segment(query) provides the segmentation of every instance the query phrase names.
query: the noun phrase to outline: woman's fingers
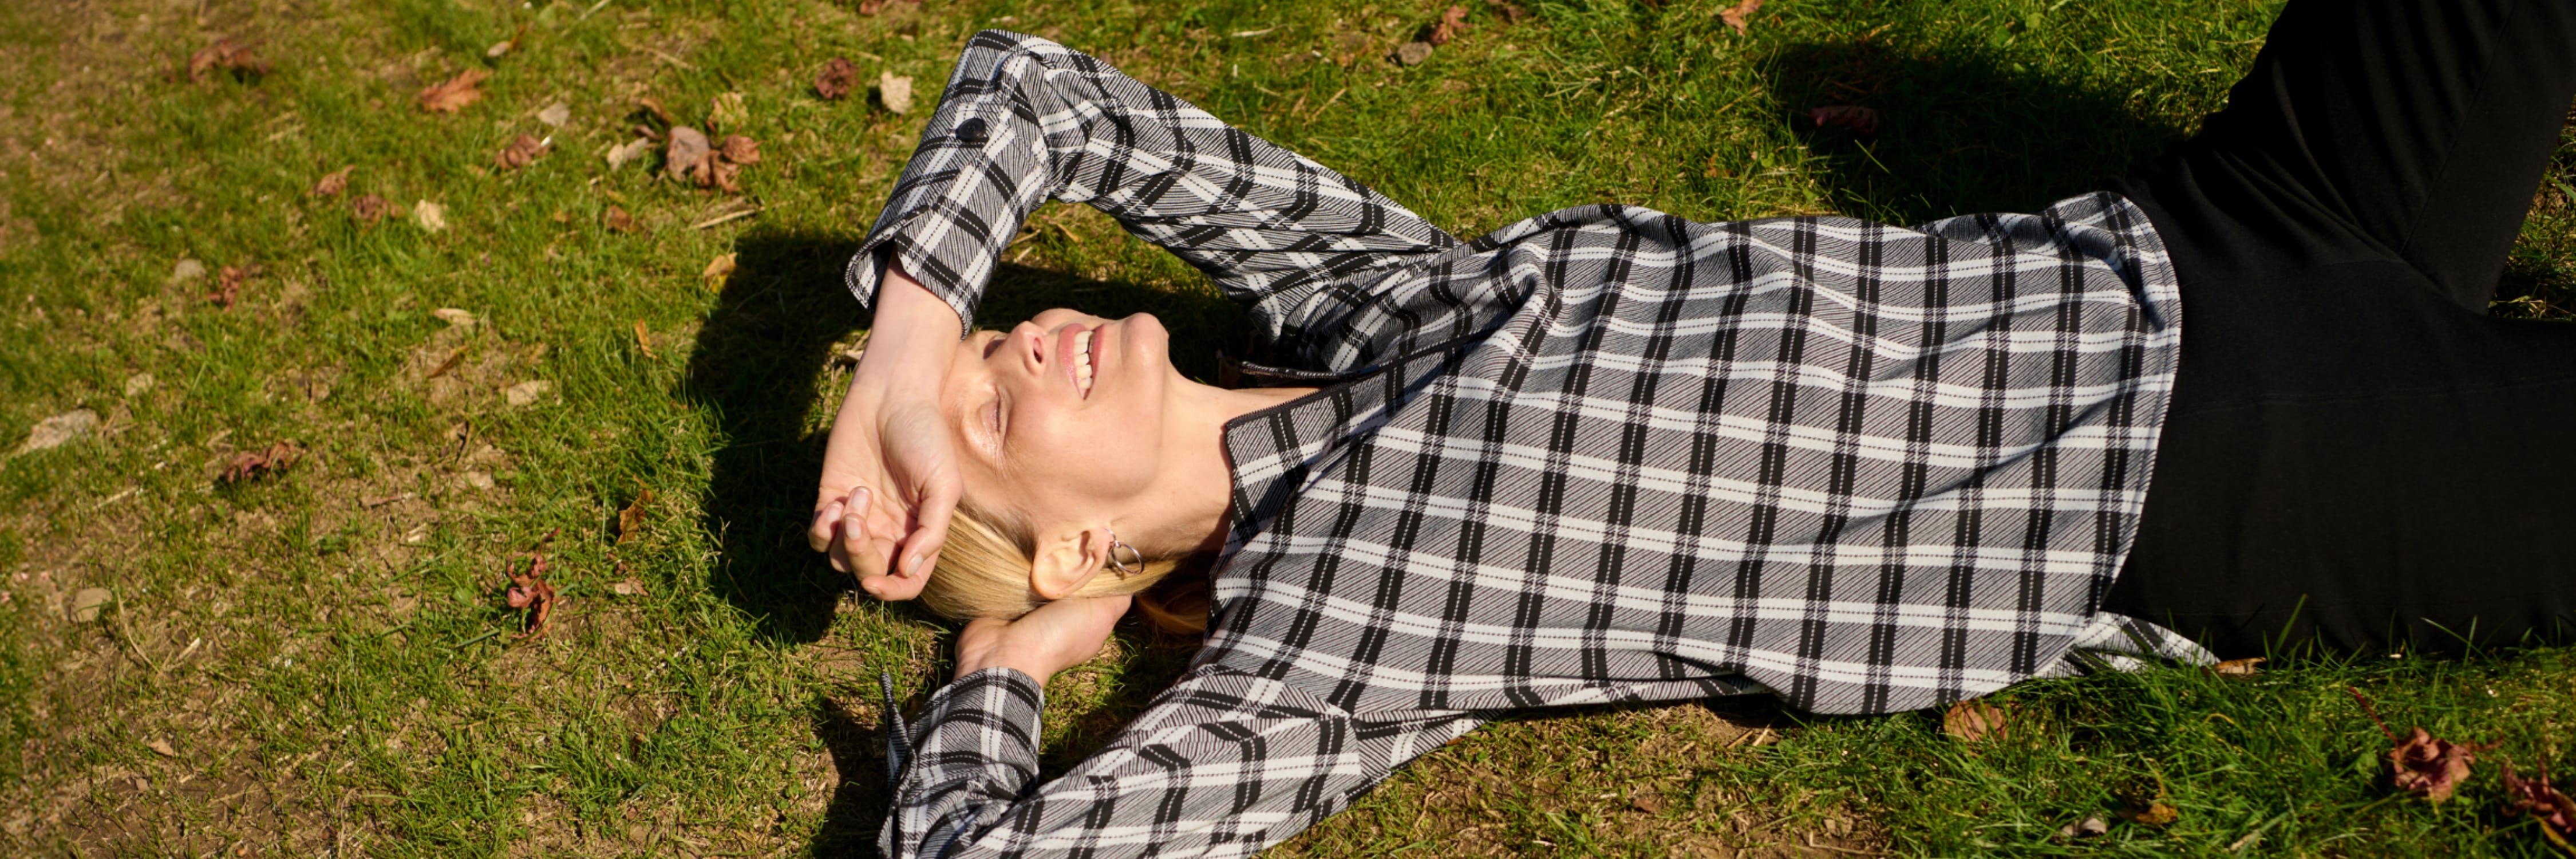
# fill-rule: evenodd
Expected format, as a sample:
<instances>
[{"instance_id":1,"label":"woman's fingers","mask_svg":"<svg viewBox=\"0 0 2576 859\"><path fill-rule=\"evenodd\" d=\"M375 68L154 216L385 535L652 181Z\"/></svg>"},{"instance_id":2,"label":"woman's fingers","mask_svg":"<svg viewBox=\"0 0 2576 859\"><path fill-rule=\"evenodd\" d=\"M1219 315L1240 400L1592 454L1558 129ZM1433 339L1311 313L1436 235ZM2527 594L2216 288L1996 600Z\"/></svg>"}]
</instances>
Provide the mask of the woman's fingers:
<instances>
[{"instance_id":1,"label":"woman's fingers","mask_svg":"<svg viewBox=\"0 0 2576 859\"><path fill-rule=\"evenodd\" d=\"M903 540L904 559L900 568L901 575L919 577L934 567L957 503L959 491L954 482L933 481L925 492L915 515L915 527Z\"/></svg>"},{"instance_id":2,"label":"woman's fingers","mask_svg":"<svg viewBox=\"0 0 2576 859\"><path fill-rule=\"evenodd\" d=\"M847 504L846 498L832 500L817 507L807 533L810 548L817 553L828 552L837 535L838 527Z\"/></svg>"}]
</instances>

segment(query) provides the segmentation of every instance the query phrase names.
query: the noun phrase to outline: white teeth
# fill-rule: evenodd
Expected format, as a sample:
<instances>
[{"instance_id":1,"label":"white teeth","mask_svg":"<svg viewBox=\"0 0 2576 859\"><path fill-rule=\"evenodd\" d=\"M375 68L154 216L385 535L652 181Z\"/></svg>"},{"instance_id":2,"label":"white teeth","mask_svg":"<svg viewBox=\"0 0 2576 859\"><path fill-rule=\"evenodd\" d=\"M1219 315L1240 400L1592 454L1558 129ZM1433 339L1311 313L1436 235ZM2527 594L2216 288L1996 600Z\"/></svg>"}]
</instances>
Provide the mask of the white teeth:
<instances>
[{"instance_id":1,"label":"white teeth","mask_svg":"<svg viewBox=\"0 0 2576 859\"><path fill-rule=\"evenodd\" d=\"M1089 349L1094 332L1084 331L1076 334L1073 346L1074 373L1076 378L1078 389L1082 394L1087 395L1091 389L1093 378L1092 358Z\"/></svg>"}]
</instances>

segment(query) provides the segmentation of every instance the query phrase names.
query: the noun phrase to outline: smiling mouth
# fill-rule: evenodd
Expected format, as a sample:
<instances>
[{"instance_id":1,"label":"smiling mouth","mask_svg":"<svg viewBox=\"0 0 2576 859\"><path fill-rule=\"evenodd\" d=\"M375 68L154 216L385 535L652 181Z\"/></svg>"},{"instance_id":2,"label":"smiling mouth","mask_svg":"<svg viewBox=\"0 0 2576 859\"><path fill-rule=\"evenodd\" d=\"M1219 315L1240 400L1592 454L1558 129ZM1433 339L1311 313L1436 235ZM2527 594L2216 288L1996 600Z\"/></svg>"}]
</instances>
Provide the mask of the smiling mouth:
<instances>
[{"instance_id":1,"label":"smiling mouth","mask_svg":"<svg viewBox=\"0 0 2576 859\"><path fill-rule=\"evenodd\" d=\"M1091 391L1094 380L1093 360L1090 349L1097 329L1075 332L1073 344L1073 371L1079 395L1086 399Z\"/></svg>"}]
</instances>

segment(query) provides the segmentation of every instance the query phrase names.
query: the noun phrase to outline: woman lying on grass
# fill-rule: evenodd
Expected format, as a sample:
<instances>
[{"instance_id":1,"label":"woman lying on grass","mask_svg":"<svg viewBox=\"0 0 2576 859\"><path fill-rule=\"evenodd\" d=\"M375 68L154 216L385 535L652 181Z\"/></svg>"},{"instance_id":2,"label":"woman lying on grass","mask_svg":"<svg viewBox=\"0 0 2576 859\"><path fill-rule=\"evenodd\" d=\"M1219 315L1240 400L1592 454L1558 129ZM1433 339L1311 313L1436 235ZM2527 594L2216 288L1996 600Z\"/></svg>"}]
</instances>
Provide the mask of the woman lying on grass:
<instances>
[{"instance_id":1,"label":"woman lying on grass","mask_svg":"<svg viewBox=\"0 0 2576 859\"><path fill-rule=\"evenodd\" d=\"M833 431L812 539L874 594L966 619L955 677L896 738L900 776L883 844L891 856L1251 854L1329 816L1410 759L1513 709L1767 693L1817 713L1885 713L1937 706L2038 676L2261 652L2268 638L2359 651L2520 642L2554 634L2576 604L2576 543L2551 537L2576 514L2576 447L2539 443L2576 424L2576 327L2492 320L2483 311L2576 86L2576 3L2507 0L2298 2L2280 18L2251 75L2195 140L2133 177L2030 214L1975 215L1905 229L1831 217L1706 224L1614 204L1552 212L1461 242L1374 192L1056 43L995 31L972 38L918 152L848 274L851 289L875 307L874 336ZM1086 201L1207 272L1283 355L1266 389L1218 390L1177 374L1157 320L1053 310L1003 332L972 330L978 294L1023 218L1049 199ZM1060 778L1037 780L1037 723L1044 680L1093 654L1136 594L1173 575L1204 576L1210 606L1155 616L1208 634L1191 667L1115 740Z\"/></svg>"}]
</instances>

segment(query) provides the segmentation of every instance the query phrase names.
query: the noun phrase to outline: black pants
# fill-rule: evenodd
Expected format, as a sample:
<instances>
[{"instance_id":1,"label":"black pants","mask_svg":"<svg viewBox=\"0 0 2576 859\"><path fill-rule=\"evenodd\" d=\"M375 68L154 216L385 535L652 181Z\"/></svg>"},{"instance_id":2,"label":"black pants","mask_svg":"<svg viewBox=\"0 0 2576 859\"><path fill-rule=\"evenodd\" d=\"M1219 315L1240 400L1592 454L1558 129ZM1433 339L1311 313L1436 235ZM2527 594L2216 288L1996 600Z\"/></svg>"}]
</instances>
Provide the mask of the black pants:
<instances>
[{"instance_id":1,"label":"black pants","mask_svg":"<svg viewBox=\"0 0 2576 859\"><path fill-rule=\"evenodd\" d=\"M2485 310L2576 93L2576 0L2297 0L2276 21L2251 73L2181 149L2113 187L2141 204L2174 254L2184 301L2180 371L2135 549L2107 599L2106 609L2163 622L2229 657L2262 654L2268 641L2349 651L2436 650L2567 639L2576 629L2576 325L2499 320Z\"/></svg>"}]
</instances>

